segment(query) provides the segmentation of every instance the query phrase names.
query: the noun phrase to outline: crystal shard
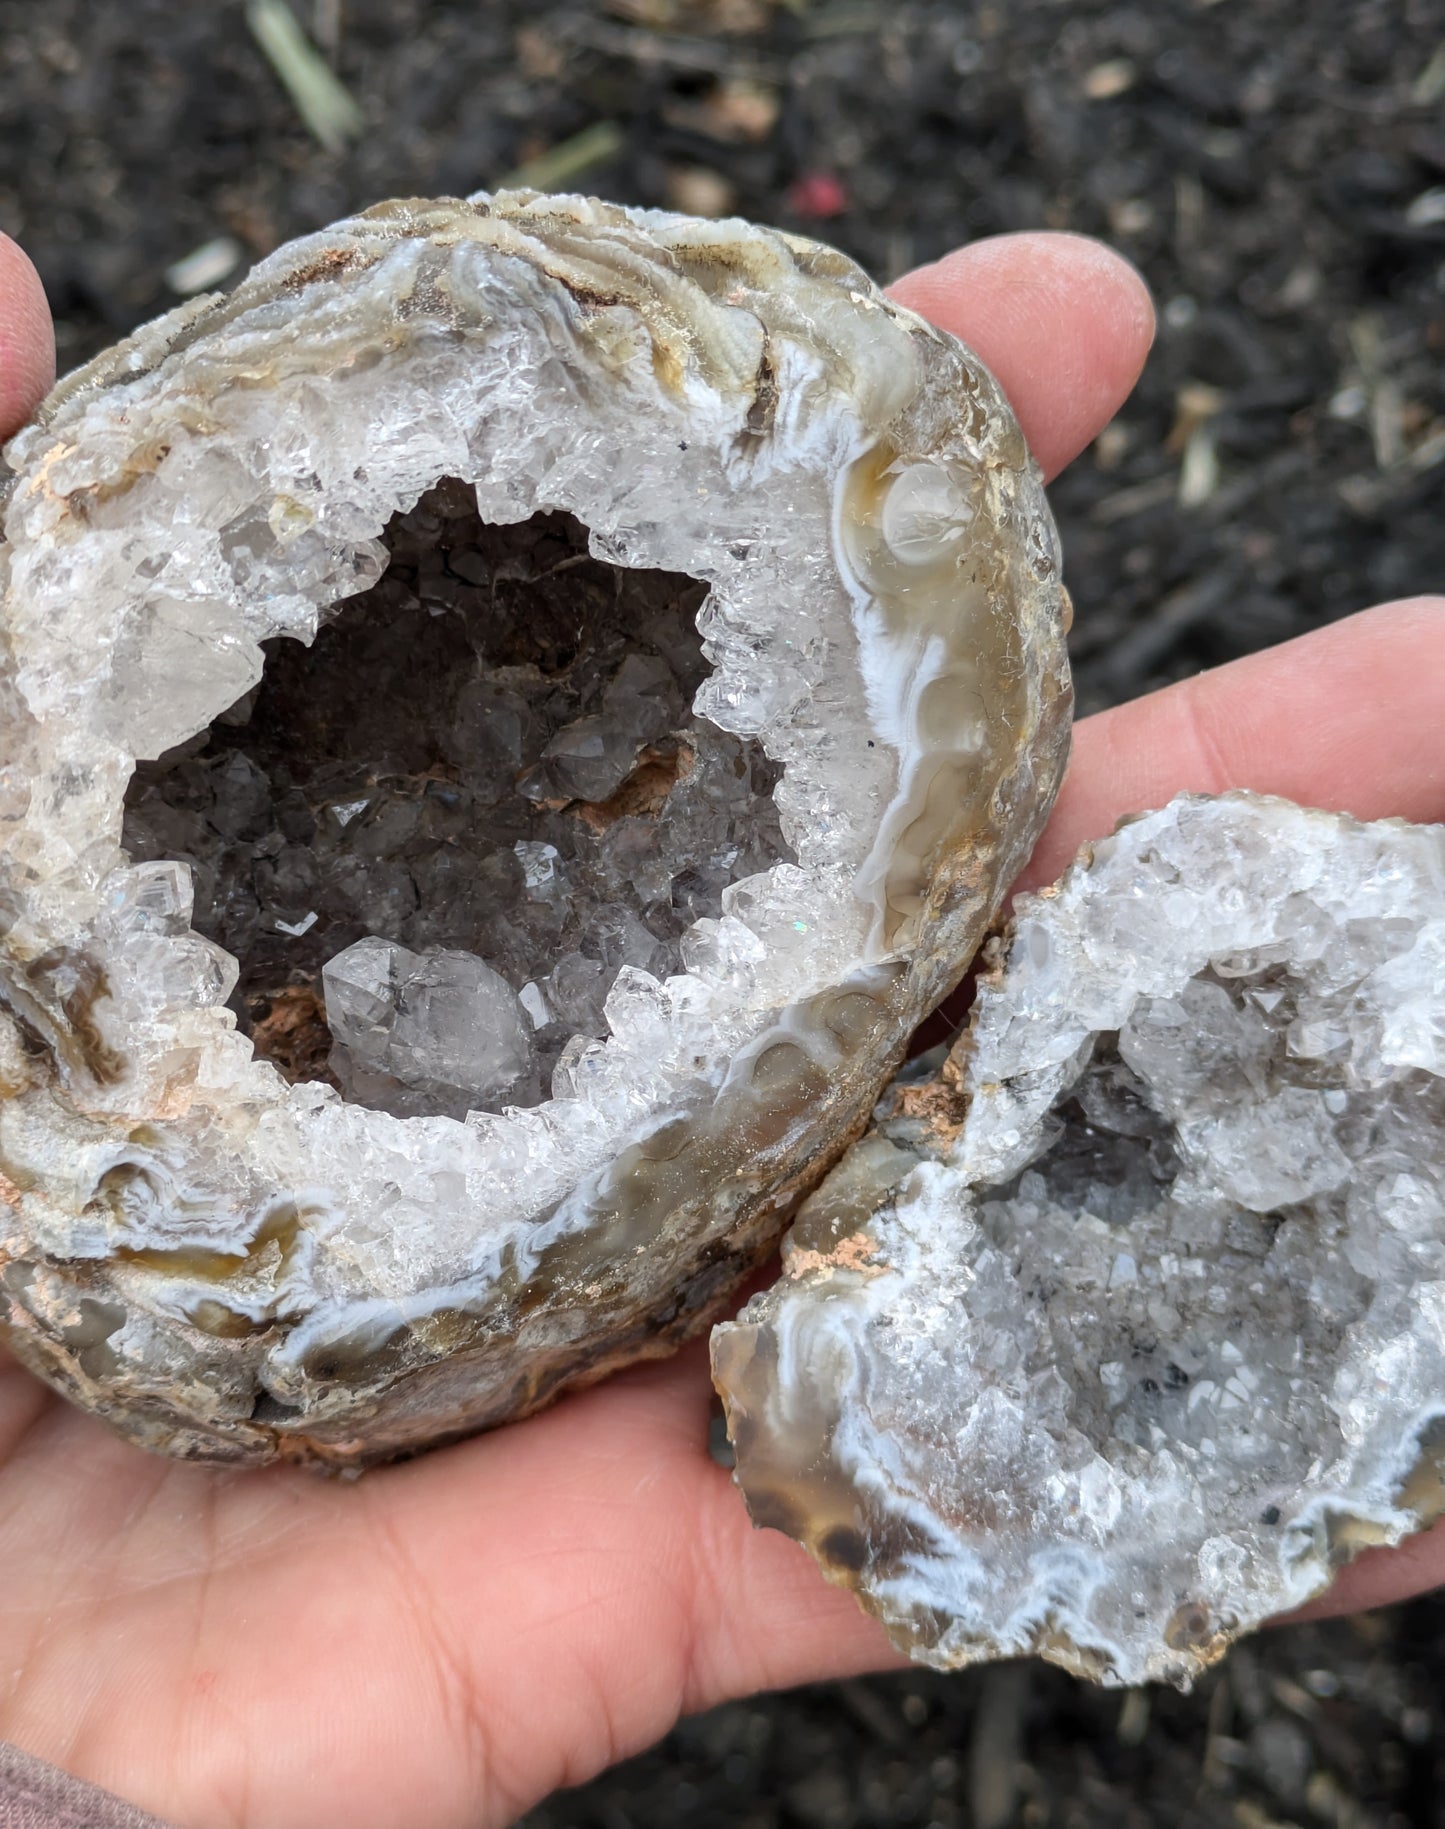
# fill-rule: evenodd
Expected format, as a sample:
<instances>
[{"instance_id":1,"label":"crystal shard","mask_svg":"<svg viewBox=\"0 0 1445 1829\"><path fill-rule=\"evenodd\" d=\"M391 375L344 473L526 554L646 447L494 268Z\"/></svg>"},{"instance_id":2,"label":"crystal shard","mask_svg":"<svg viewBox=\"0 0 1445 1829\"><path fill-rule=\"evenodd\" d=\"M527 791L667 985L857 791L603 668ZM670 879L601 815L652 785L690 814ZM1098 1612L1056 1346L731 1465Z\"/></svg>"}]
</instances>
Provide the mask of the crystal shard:
<instances>
[{"instance_id":1,"label":"crystal shard","mask_svg":"<svg viewBox=\"0 0 1445 1829\"><path fill-rule=\"evenodd\" d=\"M714 1360L753 1517L798 1536L914 1656L946 1668L1031 1651L1107 1683L1189 1679L1241 1632L1319 1592L1358 1547L1397 1542L1445 1509L1438 1457L1445 1430L1445 974L1441 944L1445 831L1388 822L1371 825L1245 795L1180 800L1091 847L1055 889L1020 899L1007 943L981 981L971 1025L938 1082L900 1081L881 1107L878 1125L807 1201L786 1247L786 1277L715 1335Z\"/></svg>"},{"instance_id":2,"label":"crystal shard","mask_svg":"<svg viewBox=\"0 0 1445 1829\"><path fill-rule=\"evenodd\" d=\"M420 956L395 943L374 937L361 940L328 960L322 970L326 1019L335 1041L331 1062L348 1097L403 1115L445 1109L463 1119L470 1110L497 1108L505 1098L520 1100L534 1065L531 1029L522 1001L501 975L471 953L440 950Z\"/></svg>"},{"instance_id":3,"label":"crystal shard","mask_svg":"<svg viewBox=\"0 0 1445 1829\"><path fill-rule=\"evenodd\" d=\"M527 1412L564 1388L696 1332L776 1239L790 1206L856 1135L915 1023L955 982L1044 819L1064 763L1069 705L1057 552L1038 477L996 384L965 348L891 303L843 256L773 231L525 194L386 205L280 251L226 297L195 300L61 384L7 453L0 566L0 1318L25 1362L140 1442L181 1454L358 1465Z\"/></svg>"}]
</instances>

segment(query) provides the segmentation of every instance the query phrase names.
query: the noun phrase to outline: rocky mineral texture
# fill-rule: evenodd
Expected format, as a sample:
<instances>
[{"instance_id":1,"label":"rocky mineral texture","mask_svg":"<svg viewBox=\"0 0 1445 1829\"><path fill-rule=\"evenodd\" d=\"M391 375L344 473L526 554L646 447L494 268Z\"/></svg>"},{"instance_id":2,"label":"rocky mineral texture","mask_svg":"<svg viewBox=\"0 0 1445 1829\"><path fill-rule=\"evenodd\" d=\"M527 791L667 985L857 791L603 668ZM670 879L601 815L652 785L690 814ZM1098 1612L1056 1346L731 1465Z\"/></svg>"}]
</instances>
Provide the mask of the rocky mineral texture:
<instances>
[{"instance_id":1,"label":"rocky mineral texture","mask_svg":"<svg viewBox=\"0 0 1445 1829\"><path fill-rule=\"evenodd\" d=\"M695 1332L774 1242L792 1204L859 1132L914 1023L954 984L1043 820L1063 767L1069 704L1056 547L1038 478L998 388L967 349L887 301L849 261L819 245L762 230L524 194L387 205L280 251L228 296L189 304L63 383L9 450L0 561L0 1304L7 1341L37 1372L144 1444L186 1455L357 1466L526 1412L564 1387Z\"/></svg>"},{"instance_id":2,"label":"rocky mineral texture","mask_svg":"<svg viewBox=\"0 0 1445 1829\"><path fill-rule=\"evenodd\" d=\"M1187 1681L1243 1630L1312 1596L1358 1547L1396 1542L1445 1510L1445 892L1445 829L1356 822L1242 794L1210 802L1187 797L1092 846L1056 888L1020 901L1005 952L981 982L971 1025L940 1082L894 1088L879 1124L805 1204L786 1250L786 1277L715 1336L714 1360L753 1517L797 1535L915 1657L944 1667L1031 1651L1104 1682Z\"/></svg>"}]
</instances>

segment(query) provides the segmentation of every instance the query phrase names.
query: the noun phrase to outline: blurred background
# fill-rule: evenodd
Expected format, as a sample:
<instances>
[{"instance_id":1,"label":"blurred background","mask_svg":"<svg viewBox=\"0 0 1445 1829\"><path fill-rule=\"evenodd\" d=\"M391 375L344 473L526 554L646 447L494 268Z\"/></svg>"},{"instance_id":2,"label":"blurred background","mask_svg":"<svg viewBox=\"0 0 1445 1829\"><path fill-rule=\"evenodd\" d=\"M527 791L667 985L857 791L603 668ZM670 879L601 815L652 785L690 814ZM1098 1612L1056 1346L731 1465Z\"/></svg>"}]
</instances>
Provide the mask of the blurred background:
<instances>
[{"instance_id":1,"label":"blurred background","mask_svg":"<svg viewBox=\"0 0 1445 1829\"><path fill-rule=\"evenodd\" d=\"M1445 585L1445 0L515 0L0 0L0 224L34 256L54 306L63 370L185 297L229 283L283 240L382 198L522 183L713 215L738 213L834 241L886 280L970 237L1040 226L1098 234L1141 266L1160 306L1160 336L1137 396L1052 492L1078 613L1072 641L1082 709L1090 711L1388 598ZM1346 1829L1445 1823L1445 1604L1431 1597L1375 1616L1267 1633L1239 1649L1192 1695L1092 1692L1039 1665L859 1681L735 1704L684 1725L656 1750L533 1812L528 1829L627 1825L874 1826L1334 1825Z\"/></svg>"}]
</instances>

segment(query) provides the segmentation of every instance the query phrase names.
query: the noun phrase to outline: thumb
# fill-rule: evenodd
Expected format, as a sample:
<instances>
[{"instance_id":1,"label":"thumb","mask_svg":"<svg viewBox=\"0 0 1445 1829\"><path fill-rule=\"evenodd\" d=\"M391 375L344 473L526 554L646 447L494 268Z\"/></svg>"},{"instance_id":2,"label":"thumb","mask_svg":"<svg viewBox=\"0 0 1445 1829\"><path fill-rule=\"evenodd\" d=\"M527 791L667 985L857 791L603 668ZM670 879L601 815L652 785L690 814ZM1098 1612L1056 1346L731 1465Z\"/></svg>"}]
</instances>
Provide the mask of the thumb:
<instances>
[{"instance_id":1,"label":"thumb","mask_svg":"<svg viewBox=\"0 0 1445 1829\"><path fill-rule=\"evenodd\" d=\"M6 439L23 425L50 387L55 371L55 346L50 314L40 280L30 260L10 238L0 233L0 440Z\"/></svg>"}]
</instances>

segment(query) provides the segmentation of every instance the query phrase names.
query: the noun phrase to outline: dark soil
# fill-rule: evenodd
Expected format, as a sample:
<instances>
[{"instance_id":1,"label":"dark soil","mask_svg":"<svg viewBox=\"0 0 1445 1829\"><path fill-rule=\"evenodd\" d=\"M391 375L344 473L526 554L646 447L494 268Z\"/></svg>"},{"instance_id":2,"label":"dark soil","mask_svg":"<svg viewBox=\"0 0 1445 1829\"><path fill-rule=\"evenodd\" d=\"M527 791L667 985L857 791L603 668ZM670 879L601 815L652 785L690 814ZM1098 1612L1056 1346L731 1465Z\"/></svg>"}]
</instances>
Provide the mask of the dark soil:
<instances>
[{"instance_id":1,"label":"dark soil","mask_svg":"<svg viewBox=\"0 0 1445 1829\"><path fill-rule=\"evenodd\" d=\"M367 119L357 144L333 154L314 143L249 34L240 0L0 0L0 224L31 249L51 293L66 367L177 300L164 274L198 245L228 234L247 259L377 198L487 186L604 122L614 150L566 181L626 202L734 210L824 236L888 278L970 236L1045 225L1099 234L1139 262L1162 308L1159 342L1140 390L1108 434L1054 489L1078 614L1074 643L1082 708L1092 709L1445 578L1445 368L1445 0L991 0L614 0L295 0ZM1037 1666L945 1679L910 1674L735 1705L683 1726L653 1753L534 1813L531 1824L979 1824L1382 1825L1445 1822L1440 1766L1444 1607L1428 1598L1377 1616L1262 1635L1192 1697L1099 1695Z\"/></svg>"}]
</instances>

